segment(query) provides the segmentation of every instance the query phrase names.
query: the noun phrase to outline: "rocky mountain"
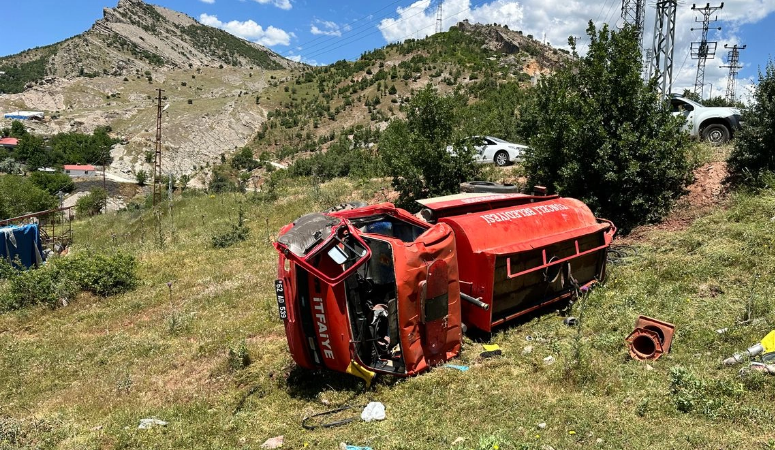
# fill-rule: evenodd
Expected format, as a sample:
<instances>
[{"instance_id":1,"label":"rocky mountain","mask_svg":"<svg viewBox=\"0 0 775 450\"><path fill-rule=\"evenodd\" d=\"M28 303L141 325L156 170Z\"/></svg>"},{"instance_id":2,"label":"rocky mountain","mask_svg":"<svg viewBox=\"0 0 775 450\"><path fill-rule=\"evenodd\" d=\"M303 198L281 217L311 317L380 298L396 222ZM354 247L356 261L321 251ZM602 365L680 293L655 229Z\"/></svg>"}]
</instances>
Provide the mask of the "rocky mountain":
<instances>
[{"instance_id":1,"label":"rocky mountain","mask_svg":"<svg viewBox=\"0 0 775 450\"><path fill-rule=\"evenodd\" d=\"M283 58L265 47L236 37L222 30L203 25L187 15L158 6L148 4L141 0L120 0L115 8L105 8L103 12L104 17L96 22L88 31L59 43L27 51L0 59L0 70L7 73L0 81L0 91L12 93L19 92L48 77L71 78L81 76L88 77L107 76L128 76L155 70L226 66L241 67L256 67L274 70L300 67L300 64Z\"/></svg>"},{"instance_id":2,"label":"rocky mountain","mask_svg":"<svg viewBox=\"0 0 775 450\"><path fill-rule=\"evenodd\" d=\"M139 170L153 171L149 154L154 148L158 89L162 89L165 109L162 123L163 171L194 176L194 184L203 185L211 174L211 167L246 145L258 155L285 162L325 148L336 136L351 135L355 128L383 129L393 117L404 117L403 106L416 91L431 82L442 92L463 89L473 98L493 83L517 83L525 86L562 65L571 55L503 26L460 23L448 32L367 51L356 61L340 61L329 66L310 67L284 59L267 49L202 24L183 14L136 0L119 0L117 7L104 9L104 16L85 33L62 42L0 59L0 71L6 72L0 81L0 90L7 92L14 81L19 92L0 94L0 111L37 110L45 112L46 120L26 124L31 131L46 137L61 132L92 132L96 127L109 126L122 143L114 147L111 173L131 180ZM0 128L9 126L11 122L0 120Z\"/></svg>"}]
</instances>

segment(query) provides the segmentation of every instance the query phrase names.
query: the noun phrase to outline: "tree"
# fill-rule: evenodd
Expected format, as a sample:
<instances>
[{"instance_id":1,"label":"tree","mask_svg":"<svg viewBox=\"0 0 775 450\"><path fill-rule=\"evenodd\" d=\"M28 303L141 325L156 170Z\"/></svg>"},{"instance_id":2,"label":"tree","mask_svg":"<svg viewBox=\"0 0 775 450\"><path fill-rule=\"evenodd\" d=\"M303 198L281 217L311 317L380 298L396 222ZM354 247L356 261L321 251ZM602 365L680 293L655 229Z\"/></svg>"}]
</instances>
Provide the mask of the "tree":
<instances>
[{"instance_id":1,"label":"tree","mask_svg":"<svg viewBox=\"0 0 775 450\"><path fill-rule=\"evenodd\" d=\"M15 175L4 175L0 177L0 218L4 219L18 216L29 213L47 210L55 207L59 204L56 198L37 186L27 178Z\"/></svg>"},{"instance_id":2,"label":"tree","mask_svg":"<svg viewBox=\"0 0 775 450\"><path fill-rule=\"evenodd\" d=\"M181 191L185 190L187 188L187 184L191 181L191 176L187 174L184 174L180 176L179 180L179 184Z\"/></svg>"},{"instance_id":3,"label":"tree","mask_svg":"<svg viewBox=\"0 0 775 450\"><path fill-rule=\"evenodd\" d=\"M95 188L92 192L78 199L76 203L76 213L80 216L93 216L99 214L106 205L107 199L107 194L105 190L101 188Z\"/></svg>"},{"instance_id":4,"label":"tree","mask_svg":"<svg viewBox=\"0 0 775 450\"><path fill-rule=\"evenodd\" d=\"M409 104L406 120L393 120L385 130L380 140L379 152L388 174L393 177L392 184L399 193L398 205L408 209L416 209L415 201L419 199L458 192L460 183L475 178L480 169L471 162L471 153L465 149L455 157L446 151L446 145L460 139L455 132L459 124L457 112L465 105L466 99L460 92L441 97L433 86L429 84L415 95Z\"/></svg>"},{"instance_id":5,"label":"tree","mask_svg":"<svg viewBox=\"0 0 775 450\"><path fill-rule=\"evenodd\" d=\"M775 168L775 113L775 65L771 59L767 64L764 73L759 72L759 81L754 93L754 103L742 111L742 120L745 125L736 135L735 145L728 159L728 167L732 178L736 183L745 182L755 185L763 185L770 179Z\"/></svg>"},{"instance_id":6,"label":"tree","mask_svg":"<svg viewBox=\"0 0 775 450\"><path fill-rule=\"evenodd\" d=\"M618 32L609 32L607 24L598 32L590 21L587 32L591 41L587 55L577 59L551 77L543 78L528 101L520 109L519 127L522 135L526 136L532 149L526 157L525 167L530 184L543 184L551 191L583 200L596 214L613 219L621 229L627 230L638 224L658 221L668 212L673 203L683 192L692 175L689 154L691 146L688 136L680 131L680 120L672 116L652 85L645 85L640 78L640 54L633 29L629 26ZM570 38L570 42L575 56L575 41Z\"/></svg>"},{"instance_id":7,"label":"tree","mask_svg":"<svg viewBox=\"0 0 775 450\"><path fill-rule=\"evenodd\" d=\"M50 194L55 195L59 192L69 193L73 191L75 187L73 180L66 174L59 172L51 173L36 171L30 175L30 181L40 188L44 190Z\"/></svg>"},{"instance_id":8,"label":"tree","mask_svg":"<svg viewBox=\"0 0 775 450\"><path fill-rule=\"evenodd\" d=\"M240 169L245 169L243 170L251 171L258 167L259 165L258 161L255 161L253 151L248 147L243 147L240 151L234 154L230 163L233 168Z\"/></svg>"},{"instance_id":9,"label":"tree","mask_svg":"<svg viewBox=\"0 0 775 450\"><path fill-rule=\"evenodd\" d=\"M136 178L138 186L143 186L145 185L148 178L148 173L144 170L139 170L136 174Z\"/></svg>"}]
</instances>

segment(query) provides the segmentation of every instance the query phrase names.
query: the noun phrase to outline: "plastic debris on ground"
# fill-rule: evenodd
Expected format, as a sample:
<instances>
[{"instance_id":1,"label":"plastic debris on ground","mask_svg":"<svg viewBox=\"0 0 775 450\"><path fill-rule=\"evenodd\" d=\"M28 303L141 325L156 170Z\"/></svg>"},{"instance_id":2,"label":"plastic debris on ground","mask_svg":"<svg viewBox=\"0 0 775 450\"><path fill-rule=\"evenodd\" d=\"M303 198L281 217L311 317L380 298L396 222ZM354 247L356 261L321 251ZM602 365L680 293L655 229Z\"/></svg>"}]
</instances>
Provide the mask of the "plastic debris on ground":
<instances>
[{"instance_id":1,"label":"plastic debris on ground","mask_svg":"<svg viewBox=\"0 0 775 450\"><path fill-rule=\"evenodd\" d=\"M268 449L273 449L282 448L284 441L284 435L280 435L272 438L267 439L261 446L261 448Z\"/></svg>"},{"instance_id":2,"label":"plastic debris on ground","mask_svg":"<svg viewBox=\"0 0 775 450\"><path fill-rule=\"evenodd\" d=\"M385 410L385 406L380 402L370 402L364 409L361 415L362 420L367 422L380 420L384 420L386 417Z\"/></svg>"},{"instance_id":3,"label":"plastic debris on ground","mask_svg":"<svg viewBox=\"0 0 775 450\"><path fill-rule=\"evenodd\" d=\"M349 445L345 443L340 443L339 448L339 450L372 450L372 448L370 447L365 447L359 446Z\"/></svg>"},{"instance_id":4,"label":"plastic debris on ground","mask_svg":"<svg viewBox=\"0 0 775 450\"><path fill-rule=\"evenodd\" d=\"M555 359L552 355L551 355L544 358L543 361L545 365L549 365L554 364L556 360Z\"/></svg>"},{"instance_id":5,"label":"plastic debris on ground","mask_svg":"<svg viewBox=\"0 0 775 450\"><path fill-rule=\"evenodd\" d=\"M499 346L500 345L494 344L483 344L484 353L483 351L480 355L480 357L485 358L489 358L494 356L498 356L502 355L502 351Z\"/></svg>"},{"instance_id":6,"label":"plastic debris on ground","mask_svg":"<svg viewBox=\"0 0 775 450\"><path fill-rule=\"evenodd\" d=\"M567 317L563 320L563 324L567 325L568 326L574 326L578 325L578 319L575 317L569 316L571 317Z\"/></svg>"},{"instance_id":7,"label":"plastic debris on ground","mask_svg":"<svg viewBox=\"0 0 775 450\"><path fill-rule=\"evenodd\" d=\"M775 374L775 330L771 330L759 343L753 345L744 351L734 354L730 357L722 361L723 365L734 365L758 356L761 358L761 362L757 361L752 361L748 369L759 371L770 374ZM741 375L747 371L741 370Z\"/></svg>"},{"instance_id":8,"label":"plastic debris on ground","mask_svg":"<svg viewBox=\"0 0 775 450\"><path fill-rule=\"evenodd\" d=\"M469 370L469 366L450 364L446 364L441 367L444 367L459 370L459 371L464 372Z\"/></svg>"},{"instance_id":9,"label":"plastic debris on ground","mask_svg":"<svg viewBox=\"0 0 775 450\"><path fill-rule=\"evenodd\" d=\"M139 423L138 429L149 429L156 426L164 426L168 425L168 422L161 420L153 418L146 418L140 420L140 425Z\"/></svg>"}]
</instances>

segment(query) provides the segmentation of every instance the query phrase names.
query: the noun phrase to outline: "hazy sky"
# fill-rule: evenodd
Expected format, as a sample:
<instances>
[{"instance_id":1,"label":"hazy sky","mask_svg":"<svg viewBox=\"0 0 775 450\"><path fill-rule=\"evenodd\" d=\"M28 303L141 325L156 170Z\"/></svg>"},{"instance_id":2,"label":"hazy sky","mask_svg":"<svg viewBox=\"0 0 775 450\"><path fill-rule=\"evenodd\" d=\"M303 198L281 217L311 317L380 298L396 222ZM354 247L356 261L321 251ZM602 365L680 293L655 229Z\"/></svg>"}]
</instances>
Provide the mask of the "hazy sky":
<instances>
[{"instance_id":1,"label":"hazy sky","mask_svg":"<svg viewBox=\"0 0 775 450\"><path fill-rule=\"evenodd\" d=\"M303 0L156 0L147 2L185 13L205 24L221 28L233 34L266 46L283 56L312 64L328 64L341 59L353 60L362 53L391 42L433 34L436 23L437 0L370 0L342 0L335 2ZM567 47L567 36L580 37L580 50L584 50L585 30L590 19L598 25L607 23L613 27L621 25L621 0L550 0L494 1L445 0L442 7L444 30L465 18L472 22L504 24L558 47ZM738 95L744 95L747 87L770 58L775 58L775 0L737 0L726 2L717 15L719 20L713 24L710 39L719 42L716 58L706 63L706 98L712 86L713 95L725 95L728 70L721 68L727 61L727 51L723 46L736 44L748 46L740 54L740 61L744 67L740 69ZM102 8L116 6L117 0L37 0L33 2L12 2L4 8L3 37L0 41L0 55L9 55L32 47L51 44L86 31L102 14ZM680 2L678 7L673 91L694 87L697 63L689 54L690 42L700 40L699 23L694 21L701 16L691 9L692 4ZM648 1L644 45L651 47L655 12L652 1Z\"/></svg>"}]
</instances>

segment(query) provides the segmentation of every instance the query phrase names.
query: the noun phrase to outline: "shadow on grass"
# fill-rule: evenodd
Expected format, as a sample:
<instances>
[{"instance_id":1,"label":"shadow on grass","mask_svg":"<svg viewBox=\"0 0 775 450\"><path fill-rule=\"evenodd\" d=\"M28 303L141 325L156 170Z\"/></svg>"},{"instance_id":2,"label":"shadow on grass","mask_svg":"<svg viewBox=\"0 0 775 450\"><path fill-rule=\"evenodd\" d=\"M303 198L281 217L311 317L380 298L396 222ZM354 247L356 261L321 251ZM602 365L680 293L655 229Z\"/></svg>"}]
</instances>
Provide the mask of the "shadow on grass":
<instances>
[{"instance_id":1,"label":"shadow on grass","mask_svg":"<svg viewBox=\"0 0 775 450\"><path fill-rule=\"evenodd\" d=\"M354 397L366 391L365 382L360 379L348 374L326 370L311 370L302 368L298 366L294 366L290 371L286 381L287 391L290 396L298 399L311 400L317 399L319 393L325 390L332 390L342 392L351 392Z\"/></svg>"}]
</instances>

